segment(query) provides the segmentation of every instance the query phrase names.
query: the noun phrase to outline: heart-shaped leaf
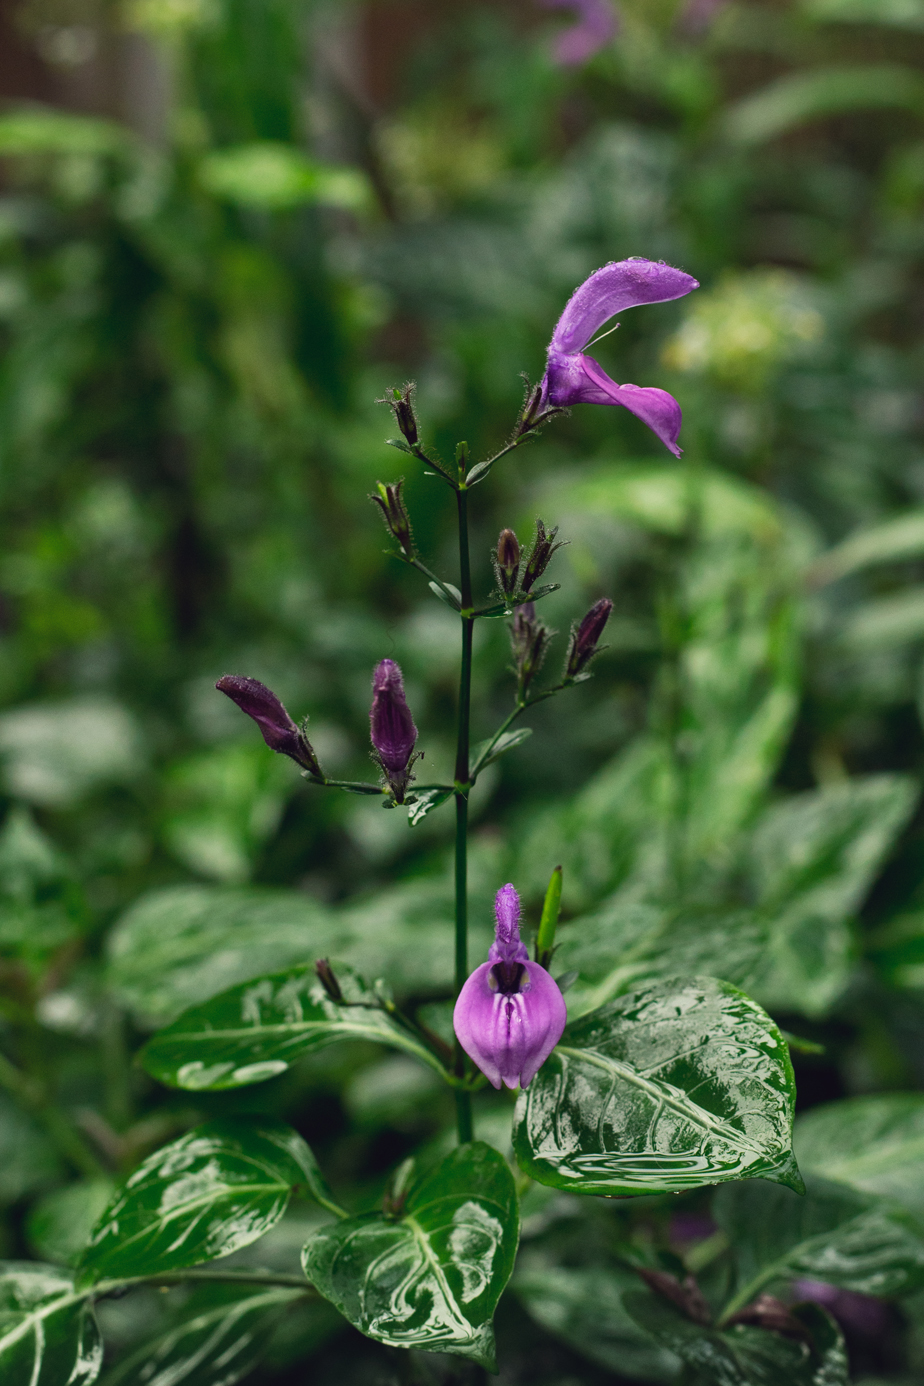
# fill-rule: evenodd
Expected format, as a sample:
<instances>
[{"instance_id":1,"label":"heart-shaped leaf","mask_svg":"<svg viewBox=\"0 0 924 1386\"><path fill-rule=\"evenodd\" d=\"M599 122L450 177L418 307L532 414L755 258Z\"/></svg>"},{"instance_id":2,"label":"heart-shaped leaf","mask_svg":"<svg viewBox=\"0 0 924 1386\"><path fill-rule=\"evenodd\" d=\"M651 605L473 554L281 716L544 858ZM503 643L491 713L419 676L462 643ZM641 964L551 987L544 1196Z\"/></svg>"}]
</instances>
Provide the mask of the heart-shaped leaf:
<instances>
[{"instance_id":1,"label":"heart-shaped leaf","mask_svg":"<svg viewBox=\"0 0 924 1386\"><path fill-rule=\"evenodd\" d=\"M642 1328L683 1360L687 1368L683 1386L848 1386L848 1362L843 1340L835 1322L815 1304L798 1305L790 1311L791 1331L785 1335L768 1329L739 1324L722 1329L707 1329L685 1317L666 1300L642 1291L630 1291L624 1298L625 1308Z\"/></svg>"},{"instance_id":2,"label":"heart-shaped leaf","mask_svg":"<svg viewBox=\"0 0 924 1386\"><path fill-rule=\"evenodd\" d=\"M620 998L568 1025L558 1046L517 1103L514 1126L514 1148L521 1167L540 1182L576 1192L623 1195L682 1190L729 1180L758 1177L802 1187L791 1151L795 1085L787 1047L776 1025L759 1006L733 987L710 977L661 982Z\"/></svg>"},{"instance_id":3,"label":"heart-shaped leaf","mask_svg":"<svg viewBox=\"0 0 924 1386\"><path fill-rule=\"evenodd\" d=\"M171 1317L168 1324L124 1359L106 1375L104 1386L231 1386L259 1364L273 1329L289 1306L304 1295L299 1290L251 1283L242 1285L200 1285L195 1288L178 1315Z\"/></svg>"},{"instance_id":4,"label":"heart-shaped leaf","mask_svg":"<svg viewBox=\"0 0 924 1386\"><path fill-rule=\"evenodd\" d=\"M744 1307L762 1292L802 1277L819 1279L856 1292L878 1295L901 1294L924 1284L924 1232L908 1214L867 1195L809 1176L803 1198L787 1189L763 1184L732 1184L716 1192L712 1213L733 1244L736 1269L735 1293L725 1308L726 1317Z\"/></svg>"},{"instance_id":5,"label":"heart-shaped leaf","mask_svg":"<svg viewBox=\"0 0 924 1386\"><path fill-rule=\"evenodd\" d=\"M511 1170L499 1153L481 1141L460 1146L410 1191L401 1217L391 1220L379 1214L345 1220L317 1231L303 1250L303 1266L310 1281L365 1335L394 1346L452 1353L471 1358L494 1370L493 1312L512 1271L518 1243L519 1223L516 1193Z\"/></svg>"},{"instance_id":6,"label":"heart-shaped leaf","mask_svg":"<svg viewBox=\"0 0 924 1386\"><path fill-rule=\"evenodd\" d=\"M853 1098L819 1107L801 1117L796 1126L796 1145L800 1161L806 1170L856 1189L896 1201L919 1218L924 1219L924 1095L917 1093L894 1093Z\"/></svg>"},{"instance_id":7,"label":"heart-shaped leaf","mask_svg":"<svg viewBox=\"0 0 924 1386\"><path fill-rule=\"evenodd\" d=\"M258 1239L283 1216L294 1187L302 1185L331 1204L312 1153L299 1134L283 1123L263 1116L210 1121L150 1155L131 1175L98 1221L79 1267L83 1283L92 1283L103 1277L151 1276L221 1257Z\"/></svg>"},{"instance_id":8,"label":"heart-shaped leaf","mask_svg":"<svg viewBox=\"0 0 924 1386\"><path fill-rule=\"evenodd\" d=\"M302 1055L342 1039L369 1040L406 1051L443 1074L442 1063L411 1030L405 1028L384 1009L377 996L352 969L337 964L334 969L343 994L343 1002L332 1001L312 968L302 967L241 984L188 1011L151 1039L141 1052L140 1061L150 1074L166 1084L195 1091L231 1088L261 1082L280 1073Z\"/></svg>"},{"instance_id":9,"label":"heart-shaped leaf","mask_svg":"<svg viewBox=\"0 0 924 1386\"><path fill-rule=\"evenodd\" d=\"M59 1268L36 1263L0 1262L0 1380L12 1386L89 1386L97 1377L102 1366L103 1349L92 1308L84 1295L74 1294L73 1277Z\"/></svg>"}]
</instances>

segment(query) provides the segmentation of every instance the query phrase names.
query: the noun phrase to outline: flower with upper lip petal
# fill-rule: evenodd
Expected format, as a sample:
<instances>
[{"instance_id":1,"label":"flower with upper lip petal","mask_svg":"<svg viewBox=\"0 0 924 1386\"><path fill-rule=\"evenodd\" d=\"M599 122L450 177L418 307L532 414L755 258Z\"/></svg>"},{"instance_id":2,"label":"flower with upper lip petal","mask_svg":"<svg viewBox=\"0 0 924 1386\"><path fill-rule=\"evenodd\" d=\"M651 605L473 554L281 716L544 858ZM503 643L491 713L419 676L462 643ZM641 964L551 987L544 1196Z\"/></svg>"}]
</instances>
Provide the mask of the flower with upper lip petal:
<instances>
[{"instance_id":1,"label":"flower with upper lip petal","mask_svg":"<svg viewBox=\"0 0 924 1386\"><path fill-rule=\"evenodd\" d=\"M498 890L495 903L496 937L489 951L489 960L474 970L460 991L452 1019L459 1043L497 1089L504 1083L510 1088L527 1086L561 1037L567 1017L564 999L557 984L543 966L531 961L519 935L520 898L511 883Z\"/></svg>"},{"instance_id":2,"label":"flower with upper lip petal","mask_svg":"<svg viewBox=\"0 0 924 1386\"><path fill-rule=\"evenodd\" d=\"M583 352L595 333L611 318L626 308L676 299L699 287L698 282L686 273L662 263L636 258L608 264L595 272L571 296L552 335L537 409L566 408L579 403L621 405L641 419L677 457L681 454L677 444L681 423L681 410L673 396L658 388L615 383L595 360Z\"/></svg>"}]
</instances>

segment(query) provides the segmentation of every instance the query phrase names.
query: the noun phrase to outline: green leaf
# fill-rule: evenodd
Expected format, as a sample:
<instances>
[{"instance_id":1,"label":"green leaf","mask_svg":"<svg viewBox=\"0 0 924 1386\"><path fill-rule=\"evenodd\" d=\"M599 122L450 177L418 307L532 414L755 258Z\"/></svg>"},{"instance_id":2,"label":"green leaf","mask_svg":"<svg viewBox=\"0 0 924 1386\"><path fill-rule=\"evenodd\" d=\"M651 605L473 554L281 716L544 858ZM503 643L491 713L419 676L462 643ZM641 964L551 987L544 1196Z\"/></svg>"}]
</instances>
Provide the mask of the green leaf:
<instances>
[{"instance_id":1,"label":"green leaf","mask_svg":"<svg viewBox=\"0 0 924 1386\"><path fill-rule=\"evenodd\" d=\"M911 68L897 65L859 65L819 68L787 74L762 90L740 101L727 110L722 122L726 137L735 144L749 146L764 143L812 121L853 112L877 109L903 110L919 115L924 114L924 78Z\"/></svg>"},{"instance_id":2,"label":"green leaf","mask_svg":"<svg viewBox=\"0 0 924 1386\"><path fill-rule=\"evenodd\" d=\"M687 1364L684 1386L848 1386L848 1360L843 1340L834 1321L817 1305L797 1305L789 1312L805 1331L805 1340L768 1330L738 1324L722 1330L708 1329L687 1319L671 1303L651 1293L636 1290L625 1295L625 1307L637 1323Z\"/></svg>"},{"instance_id":3,"label":"green leaf","mask_svg":"<svg viewBox=\"0 0 924 1386\"><path fill-rule=\"evenodd\" d=\"M481 1141L459 1146L410 1191L402 1217L392 1221L379 1213L348 1219L317 1231L304 1248L303 1263L307 1277L363 1334L393 1346L452 1353L471 1358L494 1370L493 1312L512 1271L519 1237L519 1214L513 1176L504 1158Z\"/></svg>"},{"instance_id":4,"label":"green leaf","mask_svg":"<svg viewBox=\"0 0 924 1386\"><path fill-rule=\"evenodd\" d=\"M229 990L201 1006L192 1008L147 1042L138 1059L152 1076L171 1086L194 1091L226 1089L262 1082L285 1071L290 1064L305 1054L344 1039L365 1040L404 1050L443 1074L443 1065L412 1031L407 1030L383 1009L375 993L353 969L334 963L334 969L345 1000L341 1003L331 1000L312 967L304 967L260 978Z\"/></svg>"},{"instance_id":5,"label":"green leaf","mask_svg":"<svg viewBox=\"0 0 924 1386\"><path fill-rule=\"evenodd\" d=\"M100 1217L109 1203L113 1193L113 1181L109 1179L82 1180L54 1191L38 1201L30 1210L26 1225L27 1234L30 1245L42 1260L70 1266L77 1264Z\"/></svg>"},{"instance_id":6,"label":"green leaf","mask_svg":"<svg viewBox=\"0 0 924 1386\"><path fill-rule=\"evenodd\" d=\"M0 117L0 154L8 156L61 155L103 156L128 149L133 141L125 127L115 122L39 107L31 108L10 112Z\"/></svg>"},{"instance_id":7,"label":"green leaf","mask_svg":"<svg viewBox=\"0 0 924 1386\"><path fill-rule=\"evenodd\" d=\"M252 1284L197 1286L184 1304L181 1313L108 1372L100 1386L212 1386L231 1386L259 1364L275 1327L291 1303L303 1297L300 1290Z\"/></svg>"},{"instance_id":8,"label":"green leaf","mask_svg":"<svg viewBox=\"0 0 924 1386\"><path fill-rule=\"evenodd\" d=\"M751 847L751 874L761 907L771 919L769 944L757 976L748 985L766 1006L822 1016L846 986L852 965L853 943L848 920L860 907L886 855L909 818L919 794L918 785L906 776L882 775L847 781L794 797L770 809L757 824Z\"/></svg>"},{"instance_id":9,"label":"green leaf","mask_svg":"<svg viewBox=\"0 0 924 1386\"><path fill-rule=\"evenodd\" d=\"M142 897L118 920L108 939L108 979L118 999L151 1028L174 1018L185 1008L255 976L304 962L306 958L326 955L343 936L330 911L305 892L250 888L238 889L209 886L179 886L150 892Z\"/></svg>"},{"instance_id":10,"label":"green leaf","mask_svg":"<svg viewBox=\"0 0 924 1386\"><path fill-rule=\"evenodd\" d=\"M713 1202L713 1215L734 1247L737 1278L734 1296L724 1309L727 1315L752 1301L762 1292L807 1276L862 1293L882 1296L904 1293L924 1284L924 1232L908 1214L869 1196L809 1175L805 1196L763 1183L729 1185L718 1191Z\"/></svg>"},{"instance_id":11,"label":"green leaf","mask_svg":"<svg viewBox=\"0 0 924 1386\"><path fill-rule=\"evenodd\" d=\"M795 1086L787 1047L773 1021L751 1000L731 986L711 978L665 981L622 997L568 1025L558 1046L517 1103L513 1137L515 1154L522 1168L539 1182L581 1193L624 1195L688 1189L732 1179L762 1178L801 1186L790 1148Z\"/></svg>"},{"instance_id":12,"label":"green leaf","mask_svg":"<svg viewBox=\"0 0 924 1386\"><path fill-rule=\"evenodd\" d=\"M895 1201L924 1222L924 1095L916 1093L895 1093L850 1098L813 1109L798 1119L794 1136L799 1159L805 1170L868 1194Z\"/></svg>"},{"instance_id":13,"label":"green leaf","mask_svg":"<svg viewBox=\"0 0 924 1386\"><path fill-rule=\"evenodd\" d=\"M413 804L409 806L408 818L410 826L415 826L420 823L429 812L439 806L452 796L454 789L441 786L435 786L421 789L415 791Z\"/></svg>"},{"instance_id":14,"label":"green leaf","mask_svg":"<svg viewBox=\"0 0 924 1386\"><path fill-rule=\"evenodd\" d=\"M473 777L510 750L521 744L532 735L532 728L520 727L502 735L492 746L492 739L488 738L475 746L472 750L470 762L472 768L470 773Z\"/></svg>"},{"instance_id":15,"label":"green leaf","mask_svg":"<svg viewBox=\"0 0 924 1386\"><path fill-rule=\"evenodd\" d=\"M73 1277L60 1269L34 1262L0 1262L0 1380L12 1386L87 1386L96 1380L102 1365L103 1349L92 1308L85 1296L73 1293Z\"/></svg>"},{"instance_id":16,"label":"green leaf","mask_svg":"<svg viewBox=\"0 0 924 1386\"><path fill-rule=\"evenodd\" d=\"M810 570L810 578L815 585L825 585L849 574L881 563L898 562L921 557L924 553L924 510L910 510L894 519L853 533L841 543L820 556ZM885 0L870 0L873 5L880 6ZM921 12L924 17L924 3L921 3Z\"/></svg>"},{"instance_id":17,"label":"green leaf","mask_svg":"<svg viewBox=\"0 0 924 1386\"><path fill-rule=\"evenodd\" d=\"M822 22L876 24L924 33L924 0L802 0L802 11L812 19Z\"/></svg>"},{"instance_id":18,"label":"green leaf","mask_svg":"<svg viewBox=\"0 0 924 1386\"><path fill-rule=\"evenodd\" d=\"M367 179L358 169L324 164L291 145L273 141L257 141L252 143L212 151L204 156L199 165L199 180L208 192L233 203L269 210L286 210L306 204L321 203L360 211L370 206L371 194Z\"/></svg>"},{"instance_id":19,"label":"green leaf","mask_svg":"<svg viewBox=\"0 0 924 1386\"><path fill-rule=\"evenodd\" d=\"M461 592L451 584L432 581L428 583L430 591L452 610L457 613L461 610Z\"/></svg>"},{"instance_id":20,"label":"green leaf","mask_svg":"<svg viewBox=\"0 0 924 1386\"><path fill-rule=\"evenodd\" d=\"M250 1116L208 1122L152 1154L132 1173L99 1220L78 1269L85 1284L109 1277L151 1276L212 1260L258 1239L281 1219L295 1186L313 1188L319 1179L315 1158L301 1137L289 1126L271 1118Z\"/></svg>"},{"instance_id":21,"label":"green leaf","mask_svg":"<svg viewBox=\"0 0 924 1386\"><path fill-rule=\"evenodd\" d=\"M631 1271L613 1267L566 1267L547 1260L533 1258L515 1272L511 1287L536 1321L549 1332L562 1339L586 1358L634 1380L661 1382L675 1382L680 1364L675 1354L657 1344L625 1310L622 1295L639 1287L638 1277Z\"/></svg>"}]
</instances>

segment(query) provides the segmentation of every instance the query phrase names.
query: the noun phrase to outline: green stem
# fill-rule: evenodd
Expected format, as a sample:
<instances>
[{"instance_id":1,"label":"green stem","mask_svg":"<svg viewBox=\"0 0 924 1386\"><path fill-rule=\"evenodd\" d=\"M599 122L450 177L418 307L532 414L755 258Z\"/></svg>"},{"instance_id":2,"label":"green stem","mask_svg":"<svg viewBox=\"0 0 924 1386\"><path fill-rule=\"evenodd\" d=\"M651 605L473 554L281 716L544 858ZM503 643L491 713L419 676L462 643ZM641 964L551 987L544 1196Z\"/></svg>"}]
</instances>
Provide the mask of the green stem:
<instances>
[{"instance_id":1,"label":"green stem","mask_svg":"<svg viewBox=\"0 0 924 1386\"><path fill-rule=\"evenodd\" d=\"M71 1166L87 1178L99 1178L107 1173L105 1168L67 1116L52 1102L44 1088L10 1062L5 1056L0 1055L0 1085L40 1121L59 1152Z\"/></svg>"},{"instance_id":2,"label":"green stem","mask_svg":"<svg viewBox=\"0 0 924 1386\"><path fill-rule=\"evenodd\" d=\"M457 752L455 770L456 830L455 859L455 992L457 997L468 976L467 921L467 848L472 647L473 625L467 503L467 492L461 488L457 493L460 569L460 591L462 599L462 640L459 695ZM458 1139L461 1144L473 1140L471 1097L467 1091L456 1089ZM466 1075L466 1054L456 1039L454 1071L460 1079Z\"/></svg>"}]
</instances>

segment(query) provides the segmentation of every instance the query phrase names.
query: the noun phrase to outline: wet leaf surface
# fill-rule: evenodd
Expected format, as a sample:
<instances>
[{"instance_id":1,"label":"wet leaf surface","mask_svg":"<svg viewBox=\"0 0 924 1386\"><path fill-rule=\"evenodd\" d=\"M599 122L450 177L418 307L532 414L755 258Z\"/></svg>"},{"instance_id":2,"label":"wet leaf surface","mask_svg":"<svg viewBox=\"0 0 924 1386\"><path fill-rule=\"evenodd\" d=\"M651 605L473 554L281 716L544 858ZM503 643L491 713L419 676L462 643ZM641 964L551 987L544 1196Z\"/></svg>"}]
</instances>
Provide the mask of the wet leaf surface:
<instances>
[{"instance_id":1,"label":"wet leaf surface","mask_svg":"<svg viewBox=\"0 0 924 1386\"><path fill-rule=\"evenodd\" d=\"M36 1263L0 1262L0 1380L7 1386L88 1386L97 1378L102 1365L103 1349L92 1308L85 1298L73 1293L73 1276L59 1268Z\"/></svg>"}]
</instances>

